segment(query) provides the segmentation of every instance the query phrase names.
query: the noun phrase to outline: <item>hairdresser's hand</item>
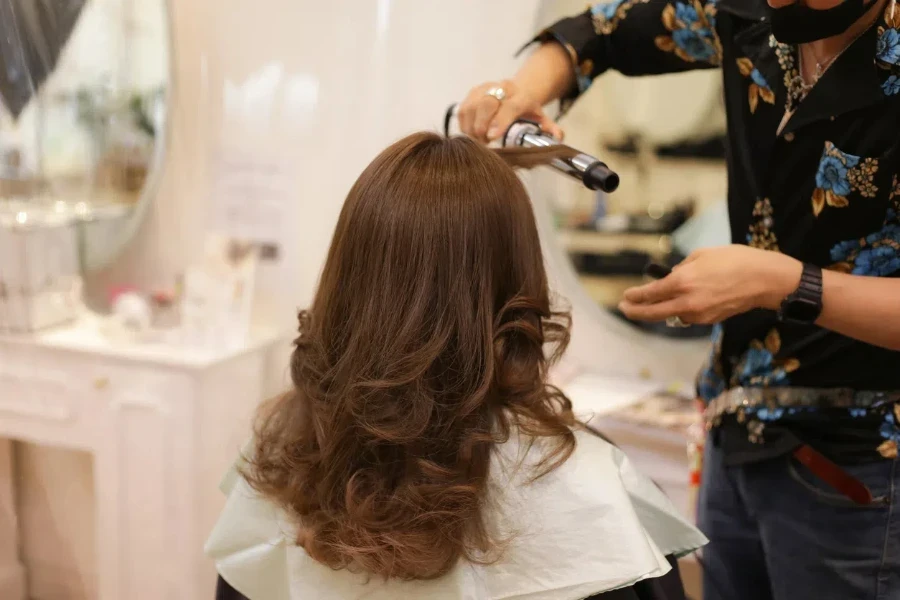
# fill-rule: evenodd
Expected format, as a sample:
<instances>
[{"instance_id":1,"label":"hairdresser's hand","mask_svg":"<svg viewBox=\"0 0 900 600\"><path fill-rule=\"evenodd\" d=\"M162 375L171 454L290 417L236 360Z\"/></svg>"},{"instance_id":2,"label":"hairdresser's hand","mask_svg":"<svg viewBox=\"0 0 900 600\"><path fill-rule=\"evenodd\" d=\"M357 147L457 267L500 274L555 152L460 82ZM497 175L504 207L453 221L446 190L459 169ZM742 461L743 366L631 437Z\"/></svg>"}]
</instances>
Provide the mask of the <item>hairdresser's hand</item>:
<instances>
[{"instance_id":1,"label":"hairdresser's hand","mask_svg":"<svg viewBox=\"0 0 900 600\"><path fill-rule=\"evenodd\" d=\"M661 321L671 317L679 317L686 324L713 324L756 308L777 310L784 298L795 290L800 280L802 263L781 253L756 249L740 244L696 251L674 269L670 275L657 281L626 290L619 308L629 318L642 321Z\"/></svg>"},{"instance_id":2,"label":"hairdresser's hand","mask_svg":"<svg viewBox=\"0 0 900 600\"><path fill-rule=\"evenodd\" d=\"M542 129L562 141L563 131L554 121L547 116L538 100L512 80L498 82L489 82L473 88L457 110L461 130L466 135L485 143L493 141L501 137L515 120L522 118L537 121ZM506 95L502 102L487 94L487 91L495 87L501 87Z\"/></svg>"}]
</instances>

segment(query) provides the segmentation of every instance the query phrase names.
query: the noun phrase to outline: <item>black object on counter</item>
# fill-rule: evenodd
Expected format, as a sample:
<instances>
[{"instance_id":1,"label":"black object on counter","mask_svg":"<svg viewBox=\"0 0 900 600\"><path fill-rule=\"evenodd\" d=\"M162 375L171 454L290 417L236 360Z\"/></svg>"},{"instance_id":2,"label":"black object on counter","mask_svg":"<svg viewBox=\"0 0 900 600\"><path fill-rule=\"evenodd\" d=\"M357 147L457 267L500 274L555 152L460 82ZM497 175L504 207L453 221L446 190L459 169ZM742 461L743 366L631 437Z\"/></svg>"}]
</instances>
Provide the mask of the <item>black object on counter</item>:
<instances>
[{"instance_id":1,"label":"black object on counter","mask_svg":"<svg viewBox=\"0 0 900 600\"><path fill-rule=\"evenodd\" d=\"M726 140L725 136L717 136L706 140L695 142L686 142L658 148L657 153L658 157L697 159L716 160L720 160L724 161L726 156Z\"/></svg>"},{"instance_id":2,"label":"black object on counter","mask_svg":"<svg viewBox=\"0 0 900 600\"><path fill-rule=\"evenodd\" d=\"M632 214L625 217L602 217L596 220L592 220L579 226L580 230L596 231L600 234L606 233L629 234L671 234L695 214L695 202L692 198L677 204L675 208L664 213L658 217L652 217L646 214Z\"/></svg>"},{"instance_id":3,"label":"black object on counter","mask_svg":"<svg viewBox=\"0 0 900 600\"><path fill-rule=\"evenodd\" d=\"M649 263L644 269L644 273L645 275L654 279L662 279L668 276L673 271L670 267L656 263Z\"/></svg>"},{"instance_id":4,"label":"black object on counter","mask_svg":"<svg viewBox=\"0 0 900 600\"><path fill-rule=\"evenodd\" d=\"M576 271L580 274L596 276L640 276L651 258L649 254L637 251L622 251L615 254L571 253L570 256Z\"/></svg>"},{"instance_id":5,"label":"black object on counter","mask_svg":"<svg viewBox=\"0 0 900 600\"><path fill-rule=\"evenodd\" d=\"M725 136L715 136L708 139L695 142L683 142L670 145L657 147L655 151L656 155L665 158L711 160L725 160L726 142ZM606 146L610 151L626 155L636 155L638 151L637 138L630 138L619 144L611 144Z\"/></svg>"}]
</instances>

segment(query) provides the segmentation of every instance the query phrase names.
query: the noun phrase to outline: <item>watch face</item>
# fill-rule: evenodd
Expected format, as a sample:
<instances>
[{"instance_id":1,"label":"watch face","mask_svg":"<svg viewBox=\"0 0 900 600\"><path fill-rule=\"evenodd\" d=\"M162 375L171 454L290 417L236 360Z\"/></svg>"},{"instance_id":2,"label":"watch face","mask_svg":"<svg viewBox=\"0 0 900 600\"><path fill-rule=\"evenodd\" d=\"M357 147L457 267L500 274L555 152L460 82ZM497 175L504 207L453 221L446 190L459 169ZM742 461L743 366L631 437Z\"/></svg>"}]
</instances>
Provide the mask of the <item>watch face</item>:
<instances>
[{"instance_id":1,"label":"watch face","mask_svg":"<svg viewBox=\"0 0 900 600\"><path fill-rule=\"evenodd\" d=\"M805 299L799 298L795 298L785 304L783 311L783 316L785 320L803 323L813 323L818 317L820 313L820 307L818 303Z\"/></svg>"}]
</instances>

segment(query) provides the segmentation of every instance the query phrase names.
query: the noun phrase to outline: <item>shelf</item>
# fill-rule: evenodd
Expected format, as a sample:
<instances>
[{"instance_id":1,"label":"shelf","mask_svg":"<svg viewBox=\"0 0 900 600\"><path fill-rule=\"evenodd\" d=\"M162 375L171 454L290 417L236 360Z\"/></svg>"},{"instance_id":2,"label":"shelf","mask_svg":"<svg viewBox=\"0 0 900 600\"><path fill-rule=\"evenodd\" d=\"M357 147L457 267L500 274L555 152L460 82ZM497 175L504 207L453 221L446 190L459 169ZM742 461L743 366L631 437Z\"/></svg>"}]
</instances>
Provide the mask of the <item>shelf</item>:
<instances>
[{"instance_id":1,"label":"shelf","mask_svg":"<svg viewBox=\"0 0 900 600\"><path fill-rule=\"evenodd\" d=\"M598 305L605 307L614 307L618 305L625 290L632 287L645 283L644 277L638 276L617 275L607 276L587 275L579 273L579 281L586 292Z\"/></svg>"},{"instance_id":2,"label":"shelf","mask_svg":"<svg viewBox=\"0 0 900 600\"><path fill-rule=\"evenodd\" d=\"M616 254L624 251L639 252L661 257L670 254L672 247L671 236L663 234L647 234L605 233L590 231L567 229L562 229L557 232L559 243L569 254Z\"/></svg>"}]
</instances>

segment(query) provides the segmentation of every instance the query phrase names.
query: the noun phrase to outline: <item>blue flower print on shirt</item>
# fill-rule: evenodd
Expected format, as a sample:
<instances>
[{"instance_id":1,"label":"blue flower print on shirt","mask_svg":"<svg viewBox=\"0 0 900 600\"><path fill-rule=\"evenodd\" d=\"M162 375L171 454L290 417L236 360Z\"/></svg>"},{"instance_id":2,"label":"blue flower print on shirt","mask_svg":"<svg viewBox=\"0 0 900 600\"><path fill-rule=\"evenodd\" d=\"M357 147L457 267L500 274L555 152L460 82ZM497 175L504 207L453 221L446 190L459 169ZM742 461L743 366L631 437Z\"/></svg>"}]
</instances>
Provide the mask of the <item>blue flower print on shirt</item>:
<instances>
[{"instance_id":1,"label":"blue flower print on shirt","mask_svg":"<svg viewBox=\"0 0 900 600\"><path fill-rule=\"evenodd\" d=\"M699 16L697 10L693 5L679 2L675 6L675 18L685 24L693 25L699 21Z\"/></svg>"},{"instance_id":2,"label":"blue flower print on shirt","mask_svg":"<svg viewBox=\"0 0 900 600\"><path fill-rule=\"evenodd\" d=\"M650 0L609 0L611 1L595 4L591 8L592 19L595 31L599 35L608 35L614 32L618 26L626 17L629 10L635 5L647 3Z\"/></svg>"},{"instance_id":3,"label":"blue flower print on shirt","mask_svg":"<svg viewBox=\"0 0 900 600\"><path fill-rule=\"evenodd\" d=\"M625 0L614 0L609 2L596 4L591 7L591 11L593 15L610 21L616 14L616 12Z\"/></svg>"},{"instance_id":4,"label":"blue flower print on shirt","mask_svg":"<svg viewBox=\"0 0 900 600\"><path fill-rule=\"evenodd\" d=\"M826 205L835 208L843 208L849 205L848 196L854 192L865 198L873 198L879 190L874 182L874 176L878 169L878 159L863 158L843 152L830 142L826 142L824 151L817 169L815 180L816 186L812 196L813 214L818 217Z\"/></svg>"},{"instance_id":5,"label":"blue flower print on shirt","mask_svg":"<svg viewBox=\"0 0 900 600\"><path fill-rule=\"evenodd\" d=\"M775 98L775 94L758 69L754 67L752 60L745 57L736 59L737 65L741 75L750 79L748 87L748 98L750 113L755 114L760 99L766 103L774 105Z\"/></svg>"},{"instance_id":6,"label":"blue flower print on shirt","mask_svg":"<svg viewBox=\"0 0 900 600\"><path fill-rule=\"evenodd\" d=\"M898 454L898 444L900 444L900 429L897 424L900 419L900 404L895 404L890 409L886 411L879 433L885 440L882 444L878 446L877 450L884 458L897 458Z\"/></svg>"},{"instance_id":7,"label":"blue flower print on shirt","mask_svg":"<svg viewBox=\"0 0 900 600\"><path fill-rule=\"evenodd\" d=\"M895 248L882 246L864 249L860 252L856 259L852 274L875 276L885 276L900 270L900 255Z\"/></svg>"},{"instance_id":8,"label":"blue flower print on shirt","mask_svg":"<svg viewBox=\"0 0 900 600\"><path fill-rule=\"evenodd\" d=\"M683 54L691 58L689 62L708 62L712 60L716 53L714 44L715 40L711 31L705 28L697 30L685 29L676 31L672 33L672 38L681 53L676 51L676 54Z\"/></svg>"},{"instance_id":9,"label":"blue flower print on shirt","mask_svg":"<svg viewBox=\"0 0 900 600\"><path fill-rule=\"evenodd\" d=\"M860 249L860 240L848 240L839 243L831 249L830 254L832 261L839 262L848 260L852 253Z\"/></svg>"},{"instance_id":10,"label":"blue flower print on shirt","mask_svg":"<svg viewBox=\"0 0 900 600\"><path fill-rule=\"evenodd\" d=\"M726 388L724 377L721 367L721 356L723 333L723 329L721 324L717 324L713 326L711 338L712 346L706 363L698 375L696 387L699 398L708 403L720 395Z\"/></svg>"},{"instance_id":11,"label":"blue flower print on shirt","mask_svg":"<svg viewBox=\"0 0 900 600\"><path fill-rule=\"evenodd\" d=\"M818 188L828 191L840 196L846 196L852 191L848 178L849 169L858 164L858 158L853 156L846 155L842 156L831 154L826 154L822 159L819 165L816 175L816 184Z\"/></svg>"},{"instance_id":12,"label":"blue flower print on shirt","mask_svg":"<svg viewBox=\"0 0 900 600\"><path fill-rule=\"evenodd\" d=\"M876 56L877 60L890 65L897 65L900 61L900 33L897 29L891 28L880 28L879 35L876 45Z\"/></svg>"},{"instance_id":13,"label":"blue flower print on shirt","mask_svg":"<svg viewBox=\"0 0 900 600\"><path fill-rule=\"evenodd\" d=\"M761 87L768 88L768 84L758 69L754 68L750 75L752 81L756 84Z\"/></svg>"},{"instance_id":14,"label":"blue flower print on shirt","mask_svg":"<svg viewBox=\"0 0 900 600\"><path fill-rule=\"evenodd\" d=\"M759 421L768 422L777 421L783 417L785 413L785 408L781 407L770 408L764 407L760 407L754 411L754 415Z\"/></svg>"},{"instance_id":15,"label":"blue flower print on shirt","mask_svg":"<svg viewBox=\"0 0 900 600\"><path fill-rule=\"evenodd\" d=\"M900 224L893 222L895 218L894 211L889 209L882 229L861 239L844 241L833 247L830 253L835 263L831 268L838 271L859 275L870 276L888 276L900 271Z\"/></svg>"},{"instance_id":16,"label":"blue flower print on shirt","mask_svg":"<svg viewBox=\"0 0 900 600\"><path fill-rule=\"evenodd\" d=\"M856 418L861 418L865 417L868 413L868 409L864 408L849 408L848 411L851 417Z\"/></svg>"},{"instance_id":17,"label":"blue flower print on shirt","mask_svg":"<svg viewBox=\"0 0 900 600\"><path fill-rule=\"evenodd\" d=\"M662 22L669 34L656 37L654 41L659 50L672 53L686 62L705 62L715 65L719 64L722 52L720 42L715 32L715 21L716 11L715 2L702 3L695 1L680 1L666 6L662 14Z\"/></svg>"},{"instance_id":18,"label":"blue flower print on shirt","mask_svg":"<svg viewBox=\"0 0 900 600\"><path fill-rule=\"evenodd\" d=\"M748 385L770 385L785 384L788 380L787 373L782 369L776 369L774 365L774 357L772 353L764 348L751 348L743 355L742 367L739 372L740 381Z\"/></svg>"},{"instance_id":19,"label":"blue flower print on shirt","mask_svg":"<svg viewBox=\"0 0 900 600\"><path fill-rule=\"evenodd\" d=\"M881 85L885 95L890 96L900 93L900 76L892 75L887 78L887 80Z\"/></svg>"},{"instance_id":20,"label":"blue flower print on shirt","mask_svg":"<svg viewBox=\"0 0 900 600\"><path fill-rule=\"evenodd\" d=\"M766 337L765 341L753 340L748 349L742 356L735 369L732 378L733 385L749 387L764 387L789 384L789 374L797 370L801 366L796 358L782 358L778 356L781 350L781 339L778 330L773 328Z\"/></svg>"},{"instance_id":21,"label":"blue flower print on shirt","mask_svg":"<svg viewBox=\"0 0 900 600\"><path fill-rule=\"evenodd\" d=\"M888 209L885 224L882 229L868 236L866 236L865 241L868 245L874 245L880 242L886 241L900 242L900 224L891 221L894 218L892 209Z\"/></svg>"}]
</instances>

